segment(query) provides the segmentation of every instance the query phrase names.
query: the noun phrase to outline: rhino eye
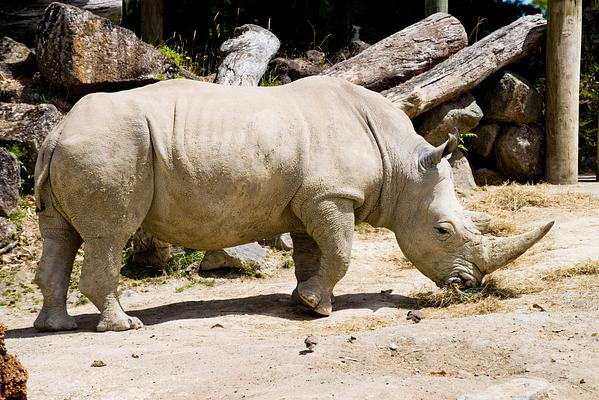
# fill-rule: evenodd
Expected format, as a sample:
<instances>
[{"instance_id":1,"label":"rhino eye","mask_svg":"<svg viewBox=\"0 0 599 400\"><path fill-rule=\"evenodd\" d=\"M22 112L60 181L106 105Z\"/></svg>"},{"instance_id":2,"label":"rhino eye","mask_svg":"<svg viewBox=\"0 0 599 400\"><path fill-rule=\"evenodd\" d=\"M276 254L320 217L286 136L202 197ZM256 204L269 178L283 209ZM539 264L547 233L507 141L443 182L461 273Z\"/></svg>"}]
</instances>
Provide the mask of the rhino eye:
<instances>
[{"instance_id":1,"label":"rhino eye","mask_svg":"<svg viewBox=\"0 0 599 400\"><path fill-rule=\"evenodd\" d=\"M454 232L455 231L451 223L446 222L444 223L440 223L434 227L441 240L444 240L451 236Z\"/></svg>"},{"instance_id":2,"label":"rhino eye","mask_svg":"<svg viewBox=\"0 0 599 400\"><path fill-rule=\"evenodd\" d=\"M449 231L449 230L443 227L435 227L435 229L438 233L443 235L451 233Z\"/></svg>"}]
</instances>

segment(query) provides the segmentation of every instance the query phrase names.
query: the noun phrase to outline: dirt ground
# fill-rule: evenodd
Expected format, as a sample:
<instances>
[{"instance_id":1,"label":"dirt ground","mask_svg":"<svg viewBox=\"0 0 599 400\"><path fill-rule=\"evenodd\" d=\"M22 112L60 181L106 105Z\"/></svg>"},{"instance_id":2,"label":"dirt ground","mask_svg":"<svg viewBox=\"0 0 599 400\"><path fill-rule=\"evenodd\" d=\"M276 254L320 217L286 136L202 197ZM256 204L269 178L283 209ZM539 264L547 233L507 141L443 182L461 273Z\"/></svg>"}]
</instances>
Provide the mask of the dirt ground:
<instances>
[{"instance_id":1,"label":"dirt ground","mask_svg":"<svg viewBox=\"0 0 599 400\"><path fill-rule=\"evenodd\" d=\"M294 284L293 269L272 268L264 278L217 277L213 286L187 284L185 280L173 278L159 284L129 285L122 293L122 305L146 324L139 331L96 333L97 311L91 304L70 305L70 313L76 316L80 330L57 333L38 333L31 328L40 304L38 290L30 283L33 265L39 254L39 240L35 238L34 216L30 215L25 220L27 236L17 252L3 258L4 279L11 279L12 292L4 283L4 305L0 307L0 320L9 327L6 346L29 369L29 395L31 399L454 399L466 394L514 392L520 396L505 398L599 399L599 274L580 268L582 262L596 266L599 259L599 183L584 183L566 187L540 186L532 190L548 202L518 204L512 211L491 201L501 188L482 189L466 195L463 200L472 208L487 209L498 217L497 232L518 231L551 220L557 221L549 235L513 264L492 275L505 291L480 301L443 307L426 307L426 298L440 294L434 285L404 260L390 231L365 228L356 233L351 269L335 290L336 300L332 316L320 319L289 303ZM303 342L308 334L320 338L314 352L306 354ZM423 319L419 324L405 319L408 310L421 309ZM565 196L565 202L551 201ZM569 273L555 274L570 268Z\"/></svg>"}]
</instances>

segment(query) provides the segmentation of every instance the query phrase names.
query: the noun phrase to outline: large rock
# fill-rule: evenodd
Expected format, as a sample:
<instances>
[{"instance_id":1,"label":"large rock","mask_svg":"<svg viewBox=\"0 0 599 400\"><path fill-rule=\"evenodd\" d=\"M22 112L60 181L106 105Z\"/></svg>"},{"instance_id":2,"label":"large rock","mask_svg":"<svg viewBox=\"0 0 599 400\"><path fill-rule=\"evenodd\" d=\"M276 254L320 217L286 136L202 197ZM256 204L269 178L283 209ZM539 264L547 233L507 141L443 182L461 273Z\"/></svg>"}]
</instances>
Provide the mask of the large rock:
<instances>
[{"instance_id":1,"label":"large rock","mask_svg":"<svg viewBox=\"0 0 599 400\"><path fill-rule=\"evenodd\" d=\"M420 134L430 143L437 146L447 140L449 134L455 127L460 132L468 132L478 125L483 116L482 111L471 94L467 93L453 100L444 103L434 109L427 112L421 117L421 121L416 130Z\"/></svg>"},{"instance_id":2,"label":"large rock","mask_svg":"<svg viewBox=\"0 0 599 400\"><path fill-rule=\"evenodd\" d=\"M331 57L331 62L334 64L344 61L359 54L370 47L371 45L360 40L356 40L358 41L353 41L349 43L349 45L343 47L334 53Z\"/></svg>"},{"instance_id":3,"label":"large rock","mask_svg":"<svg viewBox=\"0 0 599 400\"><path fill-rule=\"evenodd\" d=\"M549 382L539 379L517 378L505 382L493 385L475 393L467 394L459 397L459 400L534 400L547 399L547 392L550 388Z\"/></svg>"},{"instance_id":4,"label":"large rock","mask_svg":"<svg viewBox=\"0 0 599 400\"><path fill-rule=\"evenodd\" d=\"M280 46L278 38L271 32L259 26L251 24L246 24L234 29L234 37L226 41L221 45L220 49L226 56L223 61L218 70L215 82L222 84L236 86L257 86L265 72L271 59L277 52Z\"/></svg>"},{"instance_id":5,"label":"large rock","mask_svg":"<svg viewBox=\"0 0 599 400\"><path fill-rule=\"evenodd\" d=\"M449 162L452 168L452 177L454 184L456 188L465 189L472 189L477 187L473 175L470 165L468 161L461 150L457 149L452 153Z\"/></svg>"},{"instance_id":6,"label":"large rock","mask_svg":"<svg viewBox=\"0 0 599 400\"><path fill-rule=\"evenodd\" d=\"M289 59L278 57L272 61L273 69L278 76L278 80L282 83L288 83L304 77L317 75L324 71L324 53L314 50L308 50L305 58Z\"/></svg>"},{"instance_id":7,"label":"large rock","mask_svg":"<svg viewBox=\"0 0 599 400\"><path fill-rule=\"evenodd\" d=\"M119 90L143 85L160 80L172 78L183 72L156 49L138 39L133 32L113 24L108 19L102 18L79 8L58 3L52 3L46 10L38 28L36 52L40 72L51 85L68 91L72 94L79 95L95 91L104 91Z\"/></svg>"},{"instance_id":8,"label":"large rock","mask_svg":"<svg viewBox=\"0 0 599 400\"><path fill-rule=\"evenodd\" d=\"M19 158L29 175L33 176L38 150L40 146L46 137L58 122L62 119L63 115L54 105L48 104L41 104L37 105L13 103L0 103L0 146L7 147L16 147L20 152Z\"/></svg>"},{"instance_id":9,"label":"large rock","mask_svg":"<svg viewBox=\"0 0 599 400\"><path fill-rule=\"evenodd\" d=\"M6 218L0 216L0 254L6 253L12 249L17 243L17 227L13 222Z\"/></svg>"},{"instance_id":10,"label":"large rock","mask_svg":"<svg viewBox=\"0 0 599 400\"><path fill-rule=\"evenodd\" d=\"M476 136L468 139L467 142L468 148L472 150L477 155L486 159L491 154L496 138L500 131L500 125L493 123L488 124L479 124L474 131Z\"/></svg>"},{"instance_id":11,"label":"large rock","mask_svg":"<svg viewBox=\"0 0 599 400\"><path fill-rule=\"evenodd\" d=\"M28 378L28 372L14 355L8 354L5 344L6 327L0 323L0 399L13 400L27 400L27 390L26 385Z\"/></svg>"},{"instance_id":12,"label":"large rock","mask_svg":"<svg viewBox=\"0 0 599 400\"><path fill-rule=\"evenodd\" d=\"M35 46L35 34L40 21L45 10L54 0L2 0L0 3L0 37L7 35L29 46ZM109 19L116 24L120 24L121 14L122 0L62 0L61 3L73 5L95 13L96 14Z\"/></svg>"},{"instance_id":13,"label":"large rock","mask_svg":"<svg viewBox=\"0 0 599 400\"><path fill-rule=\"evenodd\" d=\"M0 147L0 216L8 217L17 205L19 201L20 173L19 163L16 156L10 152Z\"/></svg>"},{"instance_id":14,"label":"large rock","mask_svg":"<svg viewBox=\"0 0 599 400\"><path fill-rule=\"evenodd\" d=\"M541 177L543 172L543 167L544 153L543 149L544 143L544 131L538 125L521 125L515 126L511 125L503 128L495 144L495 151L497 170L504 176L508 178L520 181L524 181Z\"/></svg>"},{"instance_id":15,"label":"large rock","mask_svg":"<svg viewBox=\"0 0 599 400\"><path fill-rule=\"evenodd\" d=\"M28 75L32 73L35 66L35 57L28 47L8 37L3 37L0 41L0 80L18 77L22 75Z\"/></svg>"},{"instance_id":16,"label":"large rock","mask_svg":"<svg viewBox=\"0 0 599 400\"><path fill-rule=\"evenodd\" d=\"M518 123L534 123L540 121L543 116L543 101L542 97L536 89L526 79L515 73L507 71L503 72L493 77L479 86L476 92L477 101L482 109L486 118L491 120Z\"/></svg>"},{"instance_id":17,"label":"large rock","mask_svg":"<svg viewBox=\"0 0 599 400\"><path fill-rule=\"evenodd\" d=\"M266 251L257 243L248 244L217 250L207 251L200 265L200 270L213 270L224 267L235 268L246 270L248 269L257 270L261 269L265 264Z\"/></svg>"}]
</instances>

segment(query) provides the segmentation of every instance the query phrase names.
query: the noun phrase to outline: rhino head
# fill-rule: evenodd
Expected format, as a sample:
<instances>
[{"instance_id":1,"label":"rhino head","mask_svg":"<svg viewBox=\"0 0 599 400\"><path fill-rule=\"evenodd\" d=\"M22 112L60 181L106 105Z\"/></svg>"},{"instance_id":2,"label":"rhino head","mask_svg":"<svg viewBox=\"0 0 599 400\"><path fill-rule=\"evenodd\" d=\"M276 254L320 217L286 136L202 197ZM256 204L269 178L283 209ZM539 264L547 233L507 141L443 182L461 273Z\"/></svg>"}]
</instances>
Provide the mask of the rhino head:
<instances>
[{"instance_id":1,"label":"rhino head","mask_svg":"<svg viewBox=\"0 0 599 400\"><path fill-rule=\"evenodd\" d=\"M398 204L402 209L391 228L395 232L398 243L404 254L421 272L440 286L456 283L464 287L474 287L480 285L484 276L507 264L522 254L545 235L553 227L553 222L516 236L501 238L483 235L473 220L472 213L464 209L456 198L451 173L451 168L446 158L457 148L458 136L451 133L449 140L436 148L427 144L420 147L417 153L417 176L406 183L410 198Z\"/></svg>"}]
</instances>

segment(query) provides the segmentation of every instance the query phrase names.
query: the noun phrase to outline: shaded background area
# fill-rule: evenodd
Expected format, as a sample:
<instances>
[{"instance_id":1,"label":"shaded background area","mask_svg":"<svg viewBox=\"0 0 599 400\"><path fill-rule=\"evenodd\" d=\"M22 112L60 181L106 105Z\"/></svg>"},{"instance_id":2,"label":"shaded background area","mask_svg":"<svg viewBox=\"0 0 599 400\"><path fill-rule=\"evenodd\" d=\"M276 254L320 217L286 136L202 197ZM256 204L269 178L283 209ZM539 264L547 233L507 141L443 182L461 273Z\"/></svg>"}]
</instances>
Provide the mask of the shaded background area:
<instances>
[{"instance_id":1,"label":"shaded background area","mask_svg":"<svg viewBox=\"0 0 599 400\"><path fill-rule=\"evenodd\" d=\"M247 23L254 23L271 29L281 42L280 56L288 57L302 56L306 50L317 49L329 56L348 43L352 36L352 25L361 26L360 39L368 43L373 43L424 18L424 0L292 0L288 1L266 0L163 0L163 36L167 45L186 55L198 68L194 72L205 75L215 72L221 60L219 48L223 41L231 37L235 27ZM599 0L583 0L583 35L580 96L580 171L591 170L596 150L599 106ZM523 15L540 13L546 9L547 0L449 0L449 13L461 20L472 43ZM51 0L3 0L0 4L0 37L7 35L34 48L36 21ZM116 22L120 20L121 0L65 0L65 2L91 10ZM544 53L539 53L529 69L544 71ZM539 79L535 84L540 91L544 91L544 79ZM139 33L139 26L128 26ZM526 70L519 71L526 76Z\"/></svg>"}]
</instances>

